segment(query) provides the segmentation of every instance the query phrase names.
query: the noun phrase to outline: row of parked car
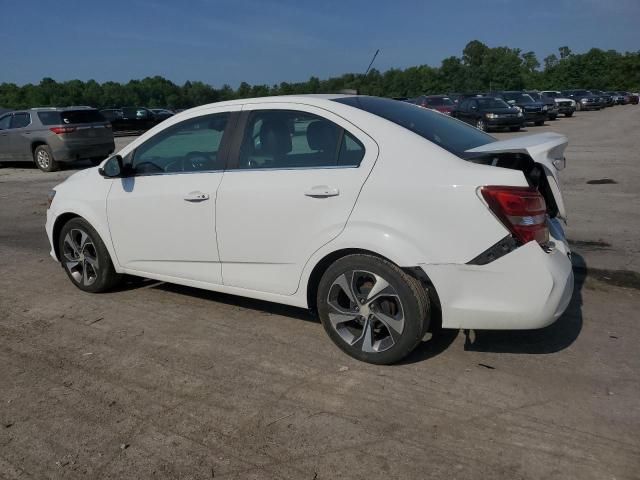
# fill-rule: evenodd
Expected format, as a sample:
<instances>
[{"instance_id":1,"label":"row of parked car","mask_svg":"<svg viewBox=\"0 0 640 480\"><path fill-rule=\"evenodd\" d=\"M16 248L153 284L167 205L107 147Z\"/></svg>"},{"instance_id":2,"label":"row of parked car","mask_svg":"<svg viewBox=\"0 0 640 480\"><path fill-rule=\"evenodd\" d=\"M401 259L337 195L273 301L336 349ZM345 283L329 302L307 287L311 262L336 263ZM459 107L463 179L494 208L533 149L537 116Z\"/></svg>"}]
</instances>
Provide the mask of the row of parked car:
<instances>
[{"instance_id":1,"label":"row of parked car","mask_svg":"<svg viewBox=\"0 0 640 480\"><path fill-rule=\"evenodd\" d=\"M475 126L484 131L500 128L518 131L528 122L541 127L546 120L555 120L560 114L570 118L575 111L596 110L616 105L639 104L639 94L626 92L575 89L560 91L551 90L543 91L505 91L462 93L453 93L446 95L423 95L416 98L403 100L450 115Z\"/></svg>"}]
</instances>

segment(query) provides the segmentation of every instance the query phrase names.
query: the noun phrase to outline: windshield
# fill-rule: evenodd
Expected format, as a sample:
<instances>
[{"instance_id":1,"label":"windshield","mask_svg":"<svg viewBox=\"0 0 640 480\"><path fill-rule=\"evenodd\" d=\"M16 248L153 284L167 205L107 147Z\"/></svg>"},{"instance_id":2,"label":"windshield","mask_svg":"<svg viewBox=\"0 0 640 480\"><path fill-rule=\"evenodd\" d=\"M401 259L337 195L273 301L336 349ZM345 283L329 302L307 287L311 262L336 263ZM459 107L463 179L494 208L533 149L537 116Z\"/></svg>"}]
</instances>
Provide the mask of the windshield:
<instances>
[{"instance_id":1,"label":"windshield","mask_svg":"<svg viewBox=\"0 0 640 480\"><path fill-rule=\"evenodd\" d=\"M427 97L426 99L426 103L431 106L452 106L455 104L454 103L450 98L446 97Z\"/></svg>"},{"instance_id":2,"label":"windshield","mask_svg":"<svg viewBox=\"0 0 640 480\"><path fill-rule=\"evenodd\" d=\"M465 159L465 151L482 145L494 142L495 138L477 129L450 117L428 109L421 108L415 105L383 98L362 96L355 96L336 99L334 101L360 109L383 118L409 130L434 143L448 151L460 157Z\"/></svg>"},{"instance_id":3,"label":"windshield","mask_svg":"<svg viewBox=\"0 0 640 480\"><path fill-rule=\"evenodd\" d=\"M541 99L541 95L540 94L535 92L530 92L532 93L528 93L529 96L535 100L539 100Z\"/></svg>"},{"instance_id":4,"label":"windshield","mask_svg":"<svg viewBox=\"0 0 640 480\"><path fill-rule=\"evenodd\" d=\"M477 101L481 109L507 108L511 108L504 100L497 98L479 98L475 101Z\"/></svg>"},{"instance_id":5,"label":"windshield","mask_svg":"<svg viewBox=\"0 0 640 480\"><path fill-rule=\"evenodd\" d=\"M559 92L553 91L545 91L541 93L546 96L551 98L555 98L559 96Z\"/></svg>"}]
</instances>

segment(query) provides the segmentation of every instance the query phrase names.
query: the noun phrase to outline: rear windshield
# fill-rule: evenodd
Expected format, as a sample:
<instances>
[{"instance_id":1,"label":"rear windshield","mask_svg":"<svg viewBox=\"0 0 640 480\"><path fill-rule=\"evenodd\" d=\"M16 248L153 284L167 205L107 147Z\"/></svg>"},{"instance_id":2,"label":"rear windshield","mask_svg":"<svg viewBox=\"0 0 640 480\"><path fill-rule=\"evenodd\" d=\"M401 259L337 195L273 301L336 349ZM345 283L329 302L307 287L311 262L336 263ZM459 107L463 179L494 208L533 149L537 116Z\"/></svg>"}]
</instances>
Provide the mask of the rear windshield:
<instances>
[{"instance_id":1,"label":"rear windshield","mask_svg":"<svg viewBox=\"0 0 640 480\"><path fill-rule=\"evenodd\" d=\"M477 129L450 117L431 110L419 107L415 105L383 98L362 96L355 96L336 99L334 101L360 109L388 120L417 134L456 155L465 158L465 151L494 141L497 139Z\"/></svg>"},{"instance_id":2,"label":"rear windshield","mask_svg":"<svg viewBox=\"0 0 640 480\"><path fill-rule=\"evenodd\" d=\"M43 125L77 124L96 123L105 122L105 118L96 110L72 110L68 111L64 111L38 112L38 116Z\"/></svg>"}]
</instances>

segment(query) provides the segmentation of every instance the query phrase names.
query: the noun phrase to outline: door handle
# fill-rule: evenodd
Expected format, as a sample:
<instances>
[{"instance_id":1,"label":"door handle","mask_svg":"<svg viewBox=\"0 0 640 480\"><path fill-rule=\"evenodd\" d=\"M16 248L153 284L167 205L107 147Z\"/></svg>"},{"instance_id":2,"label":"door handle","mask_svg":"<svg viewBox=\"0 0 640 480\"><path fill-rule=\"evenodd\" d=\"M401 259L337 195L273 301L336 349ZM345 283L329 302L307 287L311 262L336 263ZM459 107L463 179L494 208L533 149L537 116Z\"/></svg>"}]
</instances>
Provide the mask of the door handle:
<instances>
[{"instance_id":1,"label":"door handle","mask_svg":"<svg viewBox=\"0 0 640 480\"><path fill-rule=\"evenodd\" d=\"M307 196L317 198L322 198L331 197L339 195L339 189L330 187L325 185L317 185L319 186L314 186L310 189L304 192L304 195Z\"/></svg>"},{"instance_id":2,"label":"door handle","mask_svg":"<svg viewBox=\"0 0 640 480\"><path fill-rule=\"evenodd\" d=\"M199 202L204 201L209 199L209 194L201 192L202 191L195 191L187 193L184 197L183 197L185 201L192 202Z\"/></svg>"}]
</instances>

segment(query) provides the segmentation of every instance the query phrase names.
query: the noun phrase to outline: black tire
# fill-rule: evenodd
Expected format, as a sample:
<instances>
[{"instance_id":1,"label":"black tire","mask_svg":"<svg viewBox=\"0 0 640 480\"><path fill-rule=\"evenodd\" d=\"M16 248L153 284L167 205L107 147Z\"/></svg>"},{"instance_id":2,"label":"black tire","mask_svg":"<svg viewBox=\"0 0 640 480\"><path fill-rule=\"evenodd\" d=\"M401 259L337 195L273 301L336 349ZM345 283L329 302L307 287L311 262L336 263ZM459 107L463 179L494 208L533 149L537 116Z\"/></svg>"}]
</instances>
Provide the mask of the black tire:
<instances>
[{"instance_id":1,"label":"black tire","mask_svg":"<svg viewBox=\"0 0 640 480\"><path fill-rule=\"evenodd\" d=\"M566 116L564 117L571 117L573 116L573 112L571 112L563 114Z\"/></svg>"},{"instance_id":2,"label":"black tire","mask_svg":"<svg viewBox=\"0 0 640 480\"><path fill-rule=\"evenodd\" d=\"M325 272L318 287L317 298L318 314L325 330L334 343L343 351L354 358L369 363L386 365L398 362L414 350L429 327L430 309L427 291L417 279L406 273L394 264L382 258L366 254L356 254L343 257L334 262ZM385 286L383 290L368 298L376 285ZM372 336L367 343L367 331ZM342 285L350 289L348 295ZM335 321L334 327L330 313ZM338 312L346 312L342 316ZM393 329L388 325L396 325Z\"/></svg>"},{"instance_id":3,"label":"black tire","mask_svg":"<svg viewBox=\"0 0 640 480\"><path fill-rule=\"evenodd\" d=\"M100 237L93 227L84 219L76 217L70 220L62 227L58 239L59 255L62 267L74 285L83 291L97 293L108 291L117 285L122 280L122 275L116 273L108 251ZM86 240L82 235L86 235Z\"/></svg>"},{"instance_id":4,"label":"black tire","mask_svg":"<svg viewBox=\"0 0 640 480\"><path fill-rule=\"evenodd\" d=\"M515 126L513 127L509 127L509 131L513 132L517 132L520 131L521 127L519 126Z\"/></svg>"},{"instance_id":5,"label":"black tire","mask_svg":"<svg viewBox=\"0 0 640 480\"><path fill-rule=\"evenodd\" d=\"M544 125L544 121L538 121L534 122L535 126L542 126Z\"/></svg>"},{"instance_id":6,"label":"black tire","mask_svg":"<svg viewBox=\"0 0 640 480\"><path fill-rule=\"evenodd\" d=\"M34 151L33 156L34 161L36 165L41 171L46 172L53 172L59 170L60 166L58 162L54 158L51 150L48 145L38 145Z\"/></svg>"},{"instance_id":7,"label":"black tire","mask_svg":"<svg viewBox=\"0 0 640 480\"><path fill-rule=\"evenodd\" d=\"M486 131L485 132L489 129L488 128L486 124L482 119L478 119L476 122L476 128L482 131Z\"/></svg>"}]
</instances>

